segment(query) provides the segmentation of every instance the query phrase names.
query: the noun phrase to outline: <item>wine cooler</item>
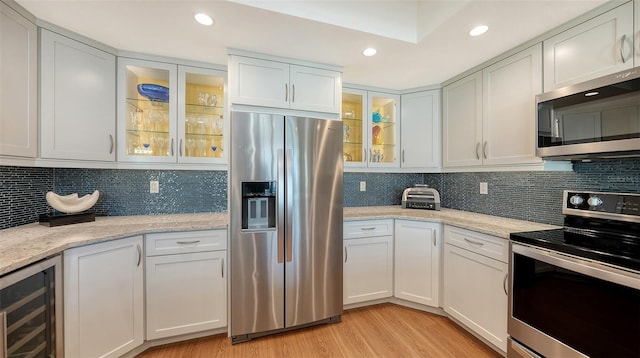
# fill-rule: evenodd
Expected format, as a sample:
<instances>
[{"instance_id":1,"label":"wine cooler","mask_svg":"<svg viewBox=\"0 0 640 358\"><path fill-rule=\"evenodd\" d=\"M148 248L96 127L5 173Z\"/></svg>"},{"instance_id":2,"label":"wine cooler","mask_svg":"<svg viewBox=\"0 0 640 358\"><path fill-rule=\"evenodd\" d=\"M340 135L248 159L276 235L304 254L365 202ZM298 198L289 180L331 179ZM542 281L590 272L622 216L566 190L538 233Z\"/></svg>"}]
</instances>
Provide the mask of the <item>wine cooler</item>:
<instances>
[{"instance_id":1,"label":"wine cooler","mask_svg":"<svg viewBox=\"0 0 640 358\"><path fill-rule=\"evenodd\" d=\"M62 357L62 336L61 274L61 260L59 256L42 261L10 274L0 277L0 358L17 358L40 357L47 358Z\"/></svg>"}]
</instances>

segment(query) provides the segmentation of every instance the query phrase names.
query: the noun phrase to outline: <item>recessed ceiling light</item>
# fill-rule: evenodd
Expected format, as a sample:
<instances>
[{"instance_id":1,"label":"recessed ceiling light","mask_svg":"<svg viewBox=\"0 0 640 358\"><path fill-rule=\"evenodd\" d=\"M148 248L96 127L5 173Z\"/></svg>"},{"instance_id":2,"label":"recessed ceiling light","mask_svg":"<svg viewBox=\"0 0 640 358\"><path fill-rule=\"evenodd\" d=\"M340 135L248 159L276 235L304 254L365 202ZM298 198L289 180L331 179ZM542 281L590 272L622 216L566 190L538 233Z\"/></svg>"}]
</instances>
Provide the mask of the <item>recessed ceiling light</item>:
<instances>
[{"instance_id":1,"label":"recessed ceiling light","mask_svg":"<svg viewBox=\"0 0 640 358\"><path fill-rule=\"evenodd\" d=\"M199 13L194 16L194 17L197 22L203 25L209 26L213 24L213 19L209 16L207 14L201 13Z\"/></svg>"},{"instance_id":2,"label":"recessed ceiling light","mask_svg":"<svg viewBox=\"0 0 640 358\"><path fill-rule=\"evenodd\" d=\"M585 94L586 97L594 96L599 94L599 92L595 91L586 93Z\"/></svg>"},{"instance_id":3,"label":"recessed ceiling light","mask_svg":"<svg viewBox=\"0 0 640 358\"><path fill-rule=\"evenodd\" d=\"M372 48L368 48L363 51L363 55L368 56L372 56L376 54L377 53L376 49Z\"/></svg>"},{"instance_id":4,"label":"recessed ceiling light","mask_svg":"<svg viewBox=\"0 0 640 358\"><path fill-rule=\"evenodd\" d=\"M483 34L488 30L488 26L484 25L480 25L473 28L469 33L470 36L478 36Z\"/></svg>"}]
</instances>

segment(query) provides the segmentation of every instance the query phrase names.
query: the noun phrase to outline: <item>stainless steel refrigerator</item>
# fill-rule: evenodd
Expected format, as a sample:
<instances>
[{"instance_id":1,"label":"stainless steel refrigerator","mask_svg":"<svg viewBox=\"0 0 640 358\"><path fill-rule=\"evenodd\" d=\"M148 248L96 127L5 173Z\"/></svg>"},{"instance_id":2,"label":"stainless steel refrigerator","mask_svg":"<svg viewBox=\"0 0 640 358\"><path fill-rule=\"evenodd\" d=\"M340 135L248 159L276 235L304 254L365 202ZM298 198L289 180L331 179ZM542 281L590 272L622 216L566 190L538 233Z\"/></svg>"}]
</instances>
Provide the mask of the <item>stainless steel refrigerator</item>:
<instances>
[{"instance_id":1,"label":"stainless steel refrigerator","mask_svg":"<svg viewBox=\"0 0 640 358\"><path fill-rule=\"evenodd\" d=\"M245 112L232 112L230 119L231 143L229 179L230 245L230 327L233 344L255 337L320 323L339 321L342 313L342 290L343 186L342 125L340 121Z\"/></svg>"}]
</instances>

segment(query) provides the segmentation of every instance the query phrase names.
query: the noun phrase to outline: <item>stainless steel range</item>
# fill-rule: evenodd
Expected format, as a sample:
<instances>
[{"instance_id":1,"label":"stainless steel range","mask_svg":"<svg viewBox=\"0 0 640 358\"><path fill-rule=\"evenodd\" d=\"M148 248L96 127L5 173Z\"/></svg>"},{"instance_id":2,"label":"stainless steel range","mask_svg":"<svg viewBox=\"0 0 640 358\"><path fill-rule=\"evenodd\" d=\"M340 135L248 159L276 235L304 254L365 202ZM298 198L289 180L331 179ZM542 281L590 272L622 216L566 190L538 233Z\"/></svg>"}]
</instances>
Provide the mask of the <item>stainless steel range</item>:
<instances>
[{"instance_id":1,"label":"stainless steel range","mask_svg":"<svg viewBox=\"0 0 640 358\"><path fill-rule=\"evenodd\" d=\"M509 337L507 357L640 357L640 194L565 191L563 197L563 213L565 217L564 229L517 233L511 234L510 257L510 277L508 329Z\"/></svg>"}]
</instances>

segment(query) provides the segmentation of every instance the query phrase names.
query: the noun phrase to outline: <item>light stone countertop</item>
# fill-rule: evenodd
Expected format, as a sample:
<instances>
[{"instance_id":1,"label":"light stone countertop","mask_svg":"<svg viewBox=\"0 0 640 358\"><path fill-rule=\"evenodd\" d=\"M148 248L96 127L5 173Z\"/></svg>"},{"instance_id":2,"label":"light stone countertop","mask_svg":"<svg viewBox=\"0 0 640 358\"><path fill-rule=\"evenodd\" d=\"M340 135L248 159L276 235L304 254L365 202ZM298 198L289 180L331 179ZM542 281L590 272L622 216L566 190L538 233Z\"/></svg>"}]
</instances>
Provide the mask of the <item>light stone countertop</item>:
<instances>
[{"instance_id":1,"label":"light stone countertop","mask_svg":"<svg viewBox=\"0 0 640 358\"><path fill-rule=\"evenodd\" d=\"M227 213L196 213L188 214L154 215L97 217L95 222L51 227L35 223L7 229L0 230L0 276L40 260L60 253L69 248L149 233L222 229L227 228L229 218ZM439 211L408 209L403 209L399 206L379 206L375 207L350 207L344 209L344 221L382 219L396 219L425 220L447 224L508 239L511 232L528 231L559 228L555 226L443 208Z\"/></svg>"}]
</instances>

